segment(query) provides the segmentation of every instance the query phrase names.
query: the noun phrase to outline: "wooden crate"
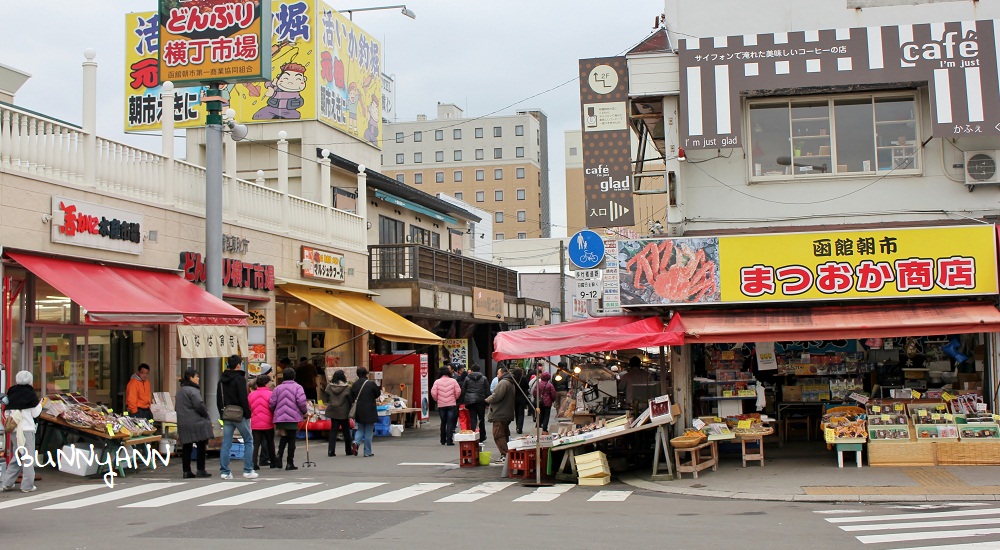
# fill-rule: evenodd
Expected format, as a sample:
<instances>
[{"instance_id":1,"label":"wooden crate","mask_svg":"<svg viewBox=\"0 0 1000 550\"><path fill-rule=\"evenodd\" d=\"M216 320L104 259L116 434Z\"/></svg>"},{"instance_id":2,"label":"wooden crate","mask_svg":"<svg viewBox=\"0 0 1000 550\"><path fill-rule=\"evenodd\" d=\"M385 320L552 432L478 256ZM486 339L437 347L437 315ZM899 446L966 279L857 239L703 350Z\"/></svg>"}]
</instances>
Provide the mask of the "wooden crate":
<instances>
[{"instance_id":1,"label":"wooden crate","mask_svg":"<svg viewBox=\"0 0 1000 550\"><path fill-rule=\"evenodd\" d=\"M936 466L936 443L927 441L915 441L911 439L909 443L895 442L887 442L874 440L868 442L868 458L870 466Z\"/></svg>"},{"instance_id":2,"label":"wooden crate","mask_svg":"<svg viewBox=\"0 0 1000 550\"><path fill-rule=\"evenodd\" d=\"M964 440L959 442L938 442L936 446L938 465L1000 465L1000 441L974 441Z\"/></svg>"},{"instance_id":3,"label":"wooden crate","mask_svg":"<svg viewBox=\"0 0 1000 550\"><path fill-rule=\"evenodd\" d=\"M611 479L610 475L599 477L591 477L585 478L583 477L579 478L578 484L581 486L601 486L609 484Z\"/></svg>"},{"instance_id":4,"label":"wooden crate","mask_svg":"<svg viewBox=\"0 0 1000 550\"><path fill-rule=\"evenodd\" d=\"M578 477L582 478L597 477L603 477L611 474L608 464L592 464L587 467L578 467Z\"/></svg>"}]
</instances>

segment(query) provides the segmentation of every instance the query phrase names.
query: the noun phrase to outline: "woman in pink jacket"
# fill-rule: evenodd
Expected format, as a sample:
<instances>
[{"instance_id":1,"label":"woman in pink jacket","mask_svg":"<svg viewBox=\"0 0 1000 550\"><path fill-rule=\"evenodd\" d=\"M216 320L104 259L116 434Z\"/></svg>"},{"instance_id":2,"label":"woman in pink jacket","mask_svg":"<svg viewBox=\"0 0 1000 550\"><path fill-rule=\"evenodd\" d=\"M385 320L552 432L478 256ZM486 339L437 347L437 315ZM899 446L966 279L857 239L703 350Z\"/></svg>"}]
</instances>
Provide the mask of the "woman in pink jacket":
<instances>
[{"instance_id":1,"label":"woman in pink jacket","mask_svg":"<svg viewBox=\"0 0 1000 550\"><path fill-rule=\"evenodd\" d=\"M272 392L270 386L270 376L263 374L256 378L256 389L249 394L248 399L251 410L251 426L254 444L253 453L253 464L254 470L259 470L260 466L269 466L273 468L281 468L275 457L273 413L270 408L270 400Z\"/></svg>"},{"instance_id":2,"label":"woman in pink jacket","mask_svg":"<svg viewBox=\"0 0 1000 550\"><path fill-rule=\"evenodd\" d=\"M458 400L461 395L461 387L451 376L451 370L443 366L439 371L439 378L431 388L431 396L437 403L437 407L441 423L440 445L454 445L453 439L458 413Z\"/></svg>"}]
</instances>

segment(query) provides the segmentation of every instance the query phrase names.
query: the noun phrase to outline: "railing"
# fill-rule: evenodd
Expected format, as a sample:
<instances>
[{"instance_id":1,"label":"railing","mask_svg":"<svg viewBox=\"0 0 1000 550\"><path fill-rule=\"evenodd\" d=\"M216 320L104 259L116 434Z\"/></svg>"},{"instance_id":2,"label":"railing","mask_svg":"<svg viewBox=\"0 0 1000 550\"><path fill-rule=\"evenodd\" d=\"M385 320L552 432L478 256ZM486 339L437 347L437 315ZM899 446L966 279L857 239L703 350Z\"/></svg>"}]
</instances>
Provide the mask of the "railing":
<instances>
[{"instance_id":1,"label":"railing","mask_svg":"<svg viewBox=\"0 0 1000 550\"><path fill-rule=\"evenodd\" d=\"M490 263L422 245L404 244L402 245L377 245L369 246L369 270L370 284L402 280L425 281L462 287L478 287L502 292L507 295L517 296L517 272Z\"/></svg>"},{"instance_id":2,"label":"railing","mask_svg":"<svg viewBox=\"0 0 1000 550\"><path fill-rule=\"evenodd\" d=\"M0 105L0 169L59 182L68 186L149 203L199 216L204 216L206 172L205 168L102 138L95 138L91 162L87 163L87 133L79 128L8 105ZM366 221L356 215L293 196L284 197L280 191L253 182L224 176L223 218L229 223L276 232L287 232L293 236L359 252L366 250ZM87 164L92 165L93 181L87 181ZM287 215L283 204L288 200Z\"/></svg>"}]
</instances>

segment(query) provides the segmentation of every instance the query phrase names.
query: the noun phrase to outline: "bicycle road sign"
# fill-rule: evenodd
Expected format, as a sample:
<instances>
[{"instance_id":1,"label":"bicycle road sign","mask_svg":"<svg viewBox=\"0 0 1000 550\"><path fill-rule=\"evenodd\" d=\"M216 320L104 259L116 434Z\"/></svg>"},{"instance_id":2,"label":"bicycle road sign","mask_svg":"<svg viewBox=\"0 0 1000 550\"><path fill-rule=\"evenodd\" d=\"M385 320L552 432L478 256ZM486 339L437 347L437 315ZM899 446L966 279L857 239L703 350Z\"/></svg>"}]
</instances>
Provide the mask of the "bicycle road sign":
<instances>
[{"instance_id":1,"label":"bicycle road sign","mask_svg":"<svg viewBox=\"0 0 1000 550\"><path fill-rule=\"evenodd\" d=\"M570 239L568 246L569 257L573 264L582 269L589 269L598 266L604 258L605 253L603 240L599 234L590 230L581 230L574 234Z\"/></svg>"}]
</instances>

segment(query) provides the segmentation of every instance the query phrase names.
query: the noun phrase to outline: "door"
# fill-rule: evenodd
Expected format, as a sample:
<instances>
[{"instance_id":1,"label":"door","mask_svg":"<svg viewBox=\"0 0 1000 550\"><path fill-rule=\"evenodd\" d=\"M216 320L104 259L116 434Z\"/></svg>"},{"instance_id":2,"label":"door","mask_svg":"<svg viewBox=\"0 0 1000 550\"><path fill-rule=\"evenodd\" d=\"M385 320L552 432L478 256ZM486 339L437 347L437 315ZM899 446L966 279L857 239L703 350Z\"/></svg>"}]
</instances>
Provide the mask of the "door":
<instances>
[{"instance_id":1,"label":"door","mask_svg":"<svg viewBox=\"0 0 1000 550\"><path fill-rule=\"evenodd\" d=\"M86 397L89 385L89 374L86 361L87 335L85 331L69 331L64 328L51 328L38 327L30 329L30 340L32 344L32 370L34 378L34 387L44 395L52 393L80 393Z\"/></svg>"}]
</instances>

